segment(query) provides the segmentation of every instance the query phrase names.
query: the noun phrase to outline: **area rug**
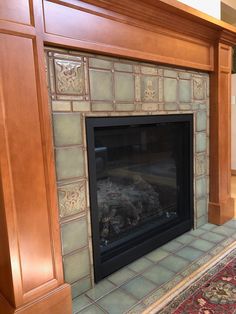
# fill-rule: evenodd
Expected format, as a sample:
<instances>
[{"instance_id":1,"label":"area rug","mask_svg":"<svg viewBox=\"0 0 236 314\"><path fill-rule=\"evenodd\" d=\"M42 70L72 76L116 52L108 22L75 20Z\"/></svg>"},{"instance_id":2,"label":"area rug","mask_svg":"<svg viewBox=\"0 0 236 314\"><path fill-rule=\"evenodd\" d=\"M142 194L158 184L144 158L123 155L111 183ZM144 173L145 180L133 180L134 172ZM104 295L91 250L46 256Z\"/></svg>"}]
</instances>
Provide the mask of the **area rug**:
<instances>
[{"instance_id":1,"label":"area rug","mask_svg":"<svg viewBox=\"0 0 236 314\"><path fill-rule=\"evenodd\" d=\"M156 312L158 314L236 314L236 248L210 269L203 274L199 279L195 281L187 288L171 301L162 309Z\"/></svg>"}]
</instances>

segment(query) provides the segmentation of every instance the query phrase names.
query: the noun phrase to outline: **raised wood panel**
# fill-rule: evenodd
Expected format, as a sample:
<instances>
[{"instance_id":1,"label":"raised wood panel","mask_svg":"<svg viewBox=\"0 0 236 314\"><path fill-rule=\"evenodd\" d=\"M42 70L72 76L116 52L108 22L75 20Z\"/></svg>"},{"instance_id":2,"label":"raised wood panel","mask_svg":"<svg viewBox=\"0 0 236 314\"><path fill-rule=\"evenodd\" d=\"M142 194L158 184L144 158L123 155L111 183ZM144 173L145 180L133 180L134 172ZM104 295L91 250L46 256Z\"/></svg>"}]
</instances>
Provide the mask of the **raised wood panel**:
<instances>
[{"instance_id":1,"label":"raised wood panel","mask_svg":"<svg viewBox=\"0 0 236 314\"><path fill-rule=\"evenodd\" d=\"M5 1L1 0L0 3L0 19L2 20L11 21L17 23L26 24L30 25L33 21L32 22L33 19L31 15L31 9L32 1L30 0L9 0Z\"/></svg>"},{"instance_id":2,"label":"raised wood panel","mask_svg":"<svg viewBox=\"0 0 236 314\"><path fill-rule=\"evenodd\" d=\"M50 34L57 35L61 37L60 42L64 42L62 37L69 38L80 41L80 45L77 41L77 47L99 51L104 50L109 53L126 56L132 58L139 58L158 62L184 66L206 70L213 70L211 45L205 42L195 39L190 39L170 31L168 33L163 29L160 28L158 32L150 31L103 17L47 1L44 2L45 16L45 24L46 32ZM50 36L46 36L45 40L50 43Z\"/></svg>"},{"instance_id":3,"label":"raised wood panel","mask_svg":"<svg viewBox=\"0 0 236 314\"><path fill-rule=\"evenodd\" d=\"M18 242L21 270L23 293L28 292L53 279L54 275L54 271L51 239L44 171L43 151L39 119L36 73L34 55L34 45L31 39L3 34L1 34L1 39L3 46L1 57L2 64L3 82L3 100L4 122L7 139L7 151L12 183L12 195L14 199L13 205L15 213L17 232L14 236L16 241ZM9 224L14 223L14 221L9 221Z\"/></svg>"}]
</instances>

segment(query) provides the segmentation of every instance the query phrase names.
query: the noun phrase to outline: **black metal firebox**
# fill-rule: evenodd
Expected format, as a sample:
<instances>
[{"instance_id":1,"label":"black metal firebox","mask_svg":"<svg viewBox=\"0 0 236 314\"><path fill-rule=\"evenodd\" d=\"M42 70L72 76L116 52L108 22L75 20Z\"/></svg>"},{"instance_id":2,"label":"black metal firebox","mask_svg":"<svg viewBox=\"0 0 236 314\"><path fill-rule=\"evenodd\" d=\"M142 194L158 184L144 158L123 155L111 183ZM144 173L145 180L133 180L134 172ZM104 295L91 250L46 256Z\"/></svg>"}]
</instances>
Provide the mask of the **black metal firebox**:
<instances>
[{"instance_id":1,"label":"black metal firebox","mask_svg":"<svg viewBox=\"0 0 236 314\"><path fill-rule=\"evenodd\" d=\"M193 225L193 118L191 114L146 116L97 118L90 117L86 118L87 141L89 168L89 179L92 231L95 278L96 282L122 267L170 240L191 229Z\"/></svg>"}]
</instances>

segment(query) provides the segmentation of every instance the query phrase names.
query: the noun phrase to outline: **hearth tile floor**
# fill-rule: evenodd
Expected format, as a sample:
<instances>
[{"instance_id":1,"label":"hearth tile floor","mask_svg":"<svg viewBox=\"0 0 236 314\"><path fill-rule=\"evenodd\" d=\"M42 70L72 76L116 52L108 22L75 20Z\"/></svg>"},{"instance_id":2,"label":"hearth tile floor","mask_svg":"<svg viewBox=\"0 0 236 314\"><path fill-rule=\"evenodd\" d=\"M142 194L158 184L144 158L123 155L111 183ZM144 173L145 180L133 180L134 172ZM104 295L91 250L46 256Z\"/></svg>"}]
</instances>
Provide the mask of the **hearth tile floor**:
<instances>
[{"instance_id":1,"label":"hearth tile floor","mask_svg":"<svg viewBox=\"0 0 236 314\"><path fill-rule=\"evenodd\" d=\"M149 306L167 293L167 292L221 252L228 246L236 240L236 220L231 220L222 226L218 226L211 224L206 224L199 228L186 233L185 234L155 250L111 275L97 284L91 289L82 295L73 300L73 314L81 313L86 314L93 314L107 313L111 314L136 313L141 313Z\"/></svg>"}]
</instances>

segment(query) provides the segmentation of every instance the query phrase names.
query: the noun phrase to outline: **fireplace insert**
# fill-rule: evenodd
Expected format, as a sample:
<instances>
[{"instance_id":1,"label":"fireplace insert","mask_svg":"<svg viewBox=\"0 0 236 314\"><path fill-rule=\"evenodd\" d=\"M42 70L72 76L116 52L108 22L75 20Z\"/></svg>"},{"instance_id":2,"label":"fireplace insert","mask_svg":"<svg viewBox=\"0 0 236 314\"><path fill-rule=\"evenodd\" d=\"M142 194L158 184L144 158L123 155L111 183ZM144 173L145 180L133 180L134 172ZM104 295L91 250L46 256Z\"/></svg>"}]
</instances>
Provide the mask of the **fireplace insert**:
<instances>
[{"instance_id":1,"label":"fireplace insert","mask_svg":"<svg viewBox=\"0 0 236 314\"><path fill-rule=\"evenodd\" d=\"M86 117L86 123L89 175L89 187L91 214L95 281L97 282L106 276L170 240L191 229L193 224L193 117L190 113L178 115L141 116L123 117Z\"/></svg>"}]
</instances>

